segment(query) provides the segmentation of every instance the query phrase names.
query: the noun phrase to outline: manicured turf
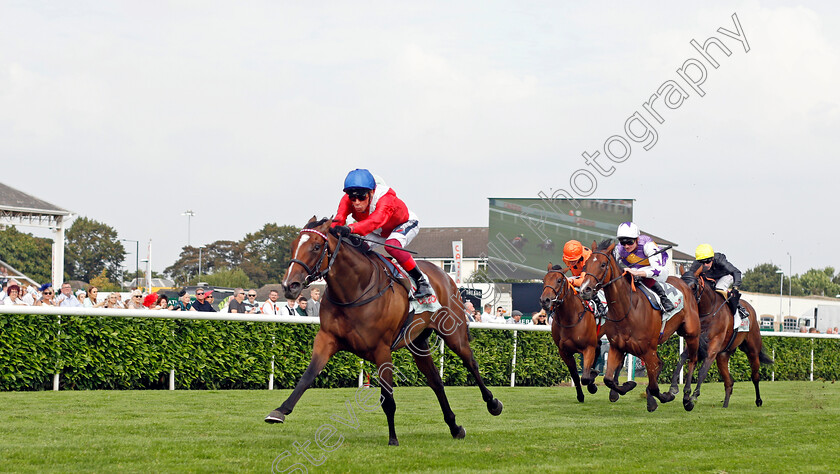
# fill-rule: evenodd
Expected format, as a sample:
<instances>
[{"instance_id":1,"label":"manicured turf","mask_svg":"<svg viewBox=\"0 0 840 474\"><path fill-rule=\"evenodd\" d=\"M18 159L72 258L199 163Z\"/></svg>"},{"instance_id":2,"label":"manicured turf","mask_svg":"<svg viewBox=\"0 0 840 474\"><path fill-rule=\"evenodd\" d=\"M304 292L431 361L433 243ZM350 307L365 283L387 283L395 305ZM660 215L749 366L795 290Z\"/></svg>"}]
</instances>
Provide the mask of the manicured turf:
<instances>
[{"instance_id":1,"label":"manicured turf","mask_svg":"<svg viewBox=\"0 0 840 474\"><path fill-rule=\"evenodd\" d=\"M116 391L0 393L0 471L174 472L271 471L273 464L278 473L300 462L312 472L453 472L476 471L518 472L595 471L669 472L677 470L709 472L835 470L840 466L840 385L829 382L763 382L764 407L756 408L751 383L737 383L729 409L721 409L722 384L706 384L696 409L687 414L678 400L650 413L646 412L642 385L616 403L609 403L604 386L582 404L575 402L572 388L492 388L506 408L500 417L489 416L475 387L451 387L446 389L459 423L466 427L466 440L452 440L431 389L397 387L396 427L401 446L387 447L387 426L380 408L368 413L358 408L355 389L314 389L307 392L285 424L267 425L262 418L285 399L290 391ZM338 432L323 444L340 446L325 454L314 443L319 427L333 425ZM349 418L346 402L353 406L358 422L357 430L342 424L335 418ZM294 443L307 443L318 468L295 450ZM277 460L287 450L291 456Z\"/></svg>"}]
</instances>

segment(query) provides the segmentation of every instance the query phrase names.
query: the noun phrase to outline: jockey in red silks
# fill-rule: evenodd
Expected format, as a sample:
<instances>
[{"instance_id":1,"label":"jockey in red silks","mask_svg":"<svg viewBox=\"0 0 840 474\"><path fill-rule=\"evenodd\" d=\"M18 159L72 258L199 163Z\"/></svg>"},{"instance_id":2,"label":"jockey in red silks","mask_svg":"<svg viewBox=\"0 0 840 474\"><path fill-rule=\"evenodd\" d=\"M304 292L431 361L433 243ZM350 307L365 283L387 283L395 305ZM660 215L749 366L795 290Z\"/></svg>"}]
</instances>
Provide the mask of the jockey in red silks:
<instances>
[{"instance_id":1,"label":"jockey in red silks","mask_svg":"<svg viewBox=\"0 0 840 474\"><path fill-rule=\"evenodd\" d=\"M426 278L419 270L414 260L409 253L401 249L408 245L417 234L419 229L418 219L397 196L395 192L380 177L374 177L367 169L357 169L350 172L345 179L344 188L345 195L341 199L337 212L332 225L338 235L344 237L352 233L364 236L370 234L381 236L388 245L399 248L385 247L386 251L407 271L416 284L414 299L426 298L432 294L431 288ZM346 225L346 219L351 215L356 222Z\"/></svg>"}]
</instances>

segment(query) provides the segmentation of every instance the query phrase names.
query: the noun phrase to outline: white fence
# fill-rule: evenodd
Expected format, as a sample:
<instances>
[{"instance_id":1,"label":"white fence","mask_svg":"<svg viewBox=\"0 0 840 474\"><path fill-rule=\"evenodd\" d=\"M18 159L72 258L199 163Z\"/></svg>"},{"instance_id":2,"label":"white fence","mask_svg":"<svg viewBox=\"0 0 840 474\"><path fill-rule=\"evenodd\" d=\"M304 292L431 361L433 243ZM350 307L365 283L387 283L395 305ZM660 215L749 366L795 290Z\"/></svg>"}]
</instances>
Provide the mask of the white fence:
<instances>
[{"instance_id":1,"label":"white fence","mask_svg":"<svg viewBox=\"0 0 840 474\"><path fill-rule=\"evenodd\" d=\"M59 317L63 316L81 316L135 318L202 320L282 323L297 324L320 324L320 319L311 317L254 314L250 315L246 314L217 313L186 311L109 309L73 308L36 306L14 306L0 305L0 314L45 315L54 315ZM517 352L517 335L519 331L550 332L551 326L524 324L505 324L470 322L469 327L474 329L513 330L513 348L510 386L515 387L516 356ZM761 332L762 336L820 339L840 339L840 335L775 332ZM628 376L632 381L634 363L633 356L629 355L625 365L628 369ZM810 352L810 380L813 381L814 359L813 347ZM444 355L443 341L441 341L440 373L443 377L444 365ZM169 389L175 390L175 373L173 368L170 372ZM268 389L273 390L273 374L274 362L272 359ZM59 374L54 374L53 383L53 390L59 390ZM363 373L359 374L359 386L363 384ZM680 353L683 349L683 341L680 337ZM680 373L680 385L684 382ZM774 371L770 381L775 379ZM776 354L770 354L774 359Z\"/></svg>"}]
</instances>

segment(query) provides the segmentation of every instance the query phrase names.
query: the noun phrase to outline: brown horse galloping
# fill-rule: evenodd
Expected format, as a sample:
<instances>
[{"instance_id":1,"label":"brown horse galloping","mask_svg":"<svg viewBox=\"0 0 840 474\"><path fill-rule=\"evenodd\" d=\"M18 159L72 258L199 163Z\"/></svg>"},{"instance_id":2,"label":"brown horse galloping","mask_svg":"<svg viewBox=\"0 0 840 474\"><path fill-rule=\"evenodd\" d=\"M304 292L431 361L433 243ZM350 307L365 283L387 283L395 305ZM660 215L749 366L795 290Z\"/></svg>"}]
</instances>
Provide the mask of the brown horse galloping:
<instances>
[{"instance_id":1,"label":"brown horse galloping","mask_svg":"<svg viewBox=\"0 0 840 474\"><path fill-rule=\"evenodd\" d=\"M666 340L675 332L685 338L688 351L689 366L683 401L685 409L690 412L695 404L689 399L692 374L697 361L700 345L700 326L696 303L688 286L677 277L669 277L668 282L682 292L685 306L668 321L663 330L661 312L652 308L644 294L632 287L632 276L621 271L613 254L615 245L609 238L601 243L585 263L583 270L586 274L580 289L581 296L588 300L602 287L610 304L604 329L610 344L610 348L604 380L605 385L622 396L636 386L634 382L626 382L620 386L615 382L626 353L634 354L645 362L649 381L646 393L648 411L652 413L657 407L656 397L663 403L674 400L674 393L660 393L657 381L661 368L661 362L657 352L658 345ZM594 241L593 250L597 247Z\"/></svg>"},{"instance_id":2,"label":"brown horse galloping","mask_svg":"<svg viewBox=\"0 0 840 474\"><path fill-rule=\"evenodd\" d=\"M427 338L434 330L451 350L459 356L476 381L489 411L494 417L502 412L503 406L484 385L468 341L467 322L457 288L451 278L435 265L421 260L417 264L427 276L442 307L433 313L428 311L416 315L397 341L409 313L408 289L390 278L383 262L351 247L330 233L330 219L317 220L314 216L291 244L292 259L283 281L286 298L296 298L308 283L323 277L327 284L320 310L320 328L315 337L311 362L287 400L265 418L266 423L279 423L283 421L331 358L337 351L348 351L377 365L381 389L381 402L389 427L389 445L398 445L394 424L393 374L396 369L392 363L391 351L406 347L410 349L417 365L436 395L453 438L465 438L465 429L457 424L447 399L442 381L434 365Z\"/></svg>"},{"instance_id":3,"label":"brown horse galloping","mask_svg":"<svg viewBox=\"0 0 840 474\"><path fill-rule=\"evenodd\" d=\"M569 269L548 264L548 272L543 278L544 286L540 299L541 306L548 312L554 312L551 331L560 356L568 368L576 388L578 402L585 401L581 385L586 385L590 394L598 392L594 381L598 371L592 370L600 340L594 315L578 296L576 291L564 274ZM580 353L582 357L581 378L578 374L574 353Z\"/></svg>"},{"instance_id":4,"label":"brown horse galloping","mask_svg":"<svg viewBox=\"0 0 840 474\"><path fill-rule=\"evenodd\" d=\"M706 377L712 363L717 359L718 370L724 382L725 392L723 407L727 409L734 382L729 370L729 358L739 347L747 356L751 369L751 376L755 389L755 403L759 408L763 402L760 396L759 385L761 364L772 364L773 360L763 352L763 343L755 310L750 304L742 300L740 304L748 310L750 327L748 332L734 332L734 318L727 300L715 288L715 281L701 276L703 270L701 266L695 273L684 273L682 278L692 290L698 305L703 337L708 339L708 355L698 373L698 379L692 399L696 400L700 392L700 388ZM676 371L680 369L685 360L685 354L682 354Z\"/></svg>"}]
</instances>

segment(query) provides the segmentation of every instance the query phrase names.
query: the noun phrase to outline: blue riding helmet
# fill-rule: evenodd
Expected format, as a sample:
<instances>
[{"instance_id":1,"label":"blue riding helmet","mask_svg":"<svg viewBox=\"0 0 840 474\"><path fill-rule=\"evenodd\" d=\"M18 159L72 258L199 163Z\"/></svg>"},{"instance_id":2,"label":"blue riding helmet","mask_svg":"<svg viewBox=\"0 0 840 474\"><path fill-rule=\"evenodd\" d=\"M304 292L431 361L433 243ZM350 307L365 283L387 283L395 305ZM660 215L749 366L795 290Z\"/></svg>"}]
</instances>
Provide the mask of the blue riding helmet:
<instances>
[{"instance_id":1,"label":"blue riding helmet","mask_svg":"<svg viewBox=\"0 0 840 474\"><path fill-rule=\"evenodd\" d=\"M347 174L344 183L344 191L346 192L350 189L359 189L374 190L376 186L374 176L366 169L356 169Z\"/></svg>"}]
</instances>

